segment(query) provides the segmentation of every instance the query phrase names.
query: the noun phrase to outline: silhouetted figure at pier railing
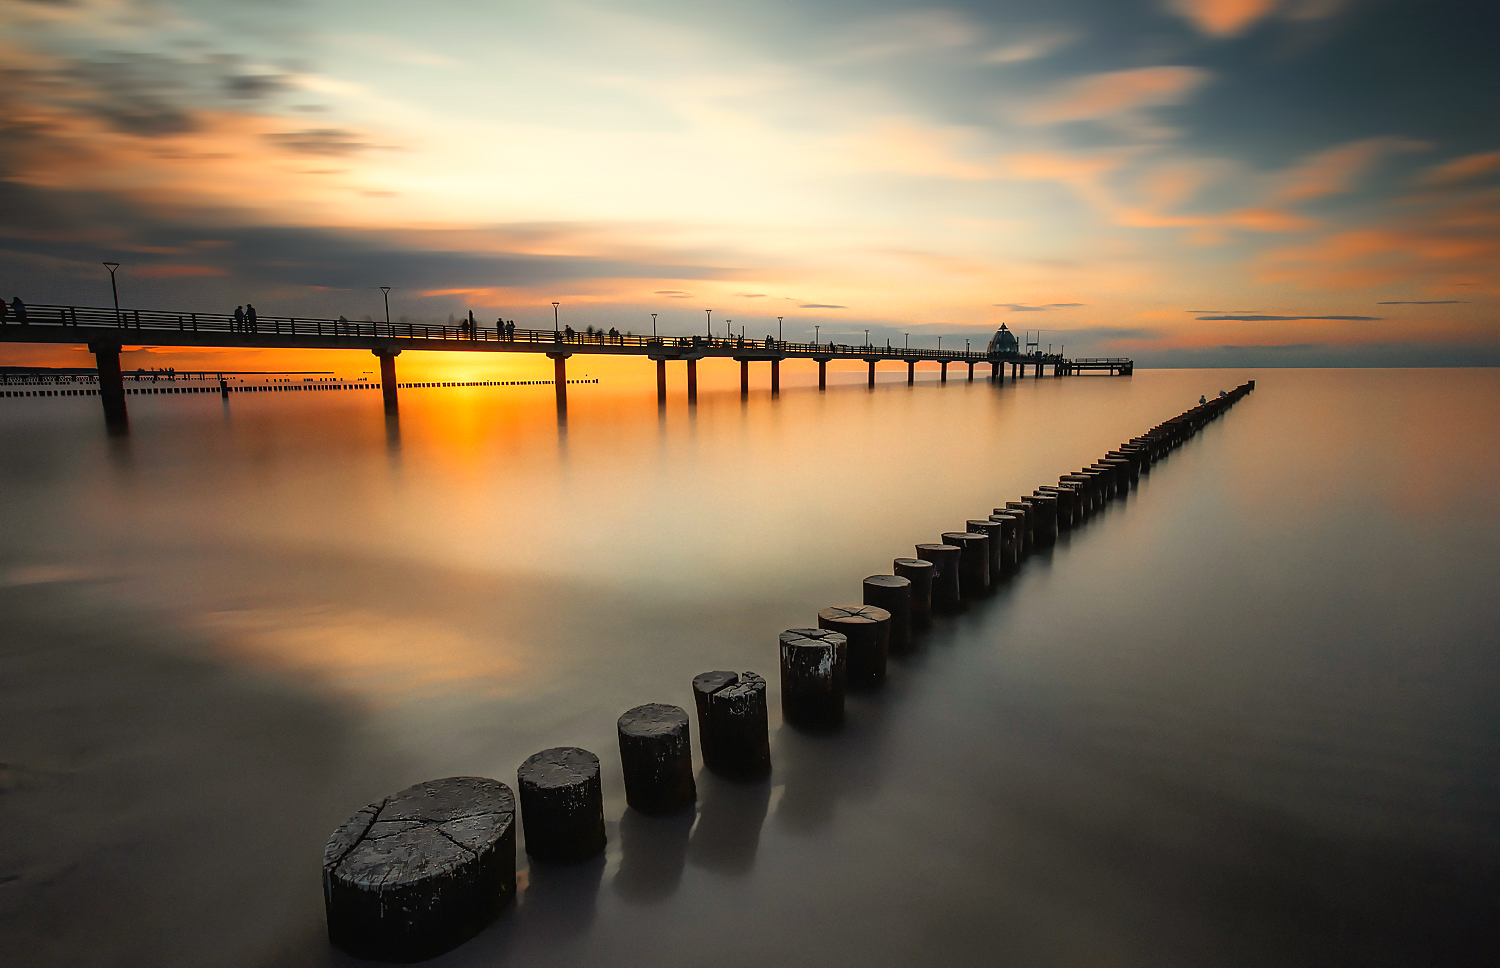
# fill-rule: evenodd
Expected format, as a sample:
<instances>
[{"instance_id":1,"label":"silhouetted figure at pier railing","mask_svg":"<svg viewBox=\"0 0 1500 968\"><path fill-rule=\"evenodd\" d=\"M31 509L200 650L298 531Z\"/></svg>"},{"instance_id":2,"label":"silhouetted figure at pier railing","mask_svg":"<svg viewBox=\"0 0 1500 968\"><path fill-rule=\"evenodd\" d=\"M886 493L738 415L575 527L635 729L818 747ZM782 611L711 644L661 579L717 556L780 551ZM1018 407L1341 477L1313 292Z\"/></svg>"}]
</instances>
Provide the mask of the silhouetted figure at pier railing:
<instances>
[{"instance_id":1,"label":"silhouetted figure at pier railing","mask_svg":"<svg viewBox=\"0 0 1500 968\"><path fill-rule=\"evenodd\" d=\"M335 335L345 334L349 334L350 330L349 325L349 321L346 316L341 314L338 318L335 325Z\"/></svg>"},{"instance_id":2,"label":"silhouetted figure at pier railing","mask_svg":"<svg viewBox=\"0 0 1500 968\"><path fill-rule=\"evenodd\" d=\"M7 303L0 297L0 325L4 325L8 324L10 311Z\"/></svg>"},{"instance_id":3,"label":"silhouetted figure at pier railing","mask_svg":"<svg viewBox=\"0 0 1500 968\"><path fill-rule=\"evenodd\" d=\"M253 305L247 302L245 310L246 321L249 333L254 333L258 332L258 318L257 313Z\"/></svg>"},{"instance_id":4,"label":"silhouetted figure at pier railing","mask_svg":"<svg viewBox=\"0 0 1500 968\"><path fill-rule=\"evenodd\" d=\"M246 332L246 319L243 306L236 306L233 315L232 331L236 332Z\"/></svg>"},{"instance_id":5,"label":"silhouetted figure at pier railing","mask_svg":"<svg viewBox=\"0 0 1500 968\"><path fill-rule=\"evenodd\" d=\"M10 306L10 310L15 317L15 321L21 325L27 325L28 321L26 306L18 295L12 298Z\"/></svg>"}]
</instances>

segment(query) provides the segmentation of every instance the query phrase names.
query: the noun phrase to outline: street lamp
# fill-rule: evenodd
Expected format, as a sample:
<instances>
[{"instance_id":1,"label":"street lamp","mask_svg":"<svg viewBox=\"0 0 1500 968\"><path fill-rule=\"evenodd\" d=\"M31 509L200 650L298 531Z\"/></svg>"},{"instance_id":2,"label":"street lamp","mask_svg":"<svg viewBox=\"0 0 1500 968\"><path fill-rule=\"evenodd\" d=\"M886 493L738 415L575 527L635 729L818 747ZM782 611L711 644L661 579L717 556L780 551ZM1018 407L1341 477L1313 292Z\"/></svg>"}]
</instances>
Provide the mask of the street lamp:
<instances>
[{"instance_id":1,"label":"street lamp","mask_svg":"<svg viewBox=\"0 0 1500 968\"><path fill-rule=\"evenodd\" d=\"M819 342L819 336L820 326L819 324L815 324L815 344Z\"/></svg>"},{"instance_id":2,"label":"street lamp","mask_svg":"<svg viewBox=\"0 0 1500 968\"><path fill-rule=\"evenodd\" d=\"M388 296L391 287L386 286L379 287L383 294L383 298L385 307L385 314L387 326L389 327L390 323L389 305Z\"/></svg>"},{"instance_id":3,"label":"street lamp","mask_svg":"<svg viewBox=\"0 0 1500 968\"><path fill-rule=\"evenodd\" d=\"M116 317L117 327L123 325L119 307L118 293L115 274L120 265L118 262L106 261L102 263L109 271L111 280L111 286Z\"/></svg>"},{"instance_id":4,"label":"street lamp","mask_svg":"<svg viewBox=\"0 0 1500 968\"><path fill-rule=\"evenodd\" d=\"M869 337L869 330L865 328L864 332L865 336L865 341L864 345L868 348L870 344Z\"/></svg>"},{"instance_id":5,"label":"street lamp","mask_svg":"<svg viewBox=\"0 0 1500 968\"><path fill-rule=\"evenodd\" d=\"M966 356L969 352L970 342L969 338L965 338L965 350Z\"/></svg>"},{"instance_id":6,"label":"street lamp","mask_svg":"<svg viewBox=\"0 0 1500 968\"><path fill-rule=\"evenodd\" d=\"M657 335L657 329L656 322L658 313L651 313L652 323L652 335L654 340Z\"/></svg>"},{"instance_id":7,"label":"street lamp","mask_svg":"<svg viewBox=\"0 0 1500 968\"><path fill-rule=\"evenodd\" d=\"M782 325L783 317L778 316L778 332L777 337L778 343L782 342Z\"/></svg>"},{"instance_id":8,"label":"street lamp","mask_svg":"<svg viewBox=\"0 0 1500 968\"><path fill-rule=\"evenodd\" d=\"M937 348L940 353L941 351L941 343L942 337L938 335L937 340Z\"/></svg>"},{"instance_id":9,"label":"street lamp","mask_svg":"<svg viewBox=\"0 0 1500 968\"><path fill-rule=\"evenodd\" d=\"M554 309L554 331L555 333L559 331L558 318L558 310L559 302L554 300L551 304Z\"/></svg>"},{"instance_id":10,"label":"street lamp","mask_svg":"<svg viewBox=\"0 0 1500 968\"><path fill-rule=\"evenodd\" d=\"M711 309L705 309L707 329L707 335L711 338L712 334L711 327Z\"/></svg>"},{"instance_id":11,"label":"street lamp","mask_svg":"<svg viewBox=\"0 0 1500 968\"><path fill-rule=\"evenodd\" d=\"M909 332L904 334L905 338L905 346L909 351Z\"/></svg>"}]
</instances>

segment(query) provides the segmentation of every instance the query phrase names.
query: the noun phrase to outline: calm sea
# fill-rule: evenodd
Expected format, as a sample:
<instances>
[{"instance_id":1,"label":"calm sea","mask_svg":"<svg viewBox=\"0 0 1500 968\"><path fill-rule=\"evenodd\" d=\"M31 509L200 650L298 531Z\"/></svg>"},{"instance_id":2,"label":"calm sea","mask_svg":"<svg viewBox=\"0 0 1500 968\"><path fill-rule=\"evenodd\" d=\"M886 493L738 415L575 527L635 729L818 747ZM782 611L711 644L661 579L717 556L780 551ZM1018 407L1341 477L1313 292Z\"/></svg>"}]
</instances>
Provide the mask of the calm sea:
<instances>
[{"instance_id":1,"label":"calm sea","mask_svg":"<svg viewBox=\"0 0 1500 968\"><path fill-rule=\"evenodd\" d=\"M582 745L602 757L610 848L599 864L522 871L523 892L497 925L438 963L475 966L928 965L1104 966L1495 965L1500 949L1500 370L1164 371L1007 384L924 381L786 388L779 398L710 388L692 411L676 396L660 413L648 387L575 386L567 426L558 427L548 387L403 391L399 422L386 421L374 393L131 398L133 436L106 439L95 400L0 400L0 949L6 966L247 966L348 964L324 941L318 863L326 835L361 805L419 780L466 773L513 781L520 761L545 746ZM855 698L840 736L804 737L779 722L775 643L781 629L814 624L818 607L859 600L861 578L1167 418L1250 377L1259 389L1144 478L1139 489L1037 558L994 597L935 628L879 694ZM613 722L628 707L653 700L691 707L690 678L709 669L759 670L771 679L774 776L764 785L730 785L700 773L697 816L655 821L625 811Z\"/></svg>"}]
</instances>

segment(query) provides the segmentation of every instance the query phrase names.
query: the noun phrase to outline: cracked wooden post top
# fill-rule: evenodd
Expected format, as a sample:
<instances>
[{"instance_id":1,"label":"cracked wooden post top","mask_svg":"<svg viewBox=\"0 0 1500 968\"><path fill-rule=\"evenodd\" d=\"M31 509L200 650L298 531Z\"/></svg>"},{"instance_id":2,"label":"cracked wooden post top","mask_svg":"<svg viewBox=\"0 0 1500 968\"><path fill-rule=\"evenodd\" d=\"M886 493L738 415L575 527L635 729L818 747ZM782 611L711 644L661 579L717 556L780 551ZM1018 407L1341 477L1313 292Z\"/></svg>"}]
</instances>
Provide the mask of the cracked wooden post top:
<instances>
[{"instance_id":1,"label":"cracked wooden post top","mask_svg":"<svg viewBox=\"0 0 1500 968\"><path fill-rule=\"evenodd\" d=\"M526 852L534 859L543 862L569 863L584 860L602 851L606 843L599 759L595 754L579 748L559 747L541 751L528 758L517 771Z\"/></svg>"},{"instance_id":2,"label":"cracked wooden post top","mask_svg":"<svg viewBox=\"0 0 1500 968\"><path fill-rule=\"evenodd\" d=\"M870 605L837 605L822 608L818 614L818 627L842 633L847 639L847 684L850 689L875 689L884 683L886 673L891 613L885 609Z\"/></svg>"},{"instance_id":3,"label":"cracked wooden post top","mask_svg":"<svg viewBox=\"0 0 1500 968\"><path fill-rule=\"evenodd\" d=\"M752 779L766 776L771 766L768 731L767 688L764 678L753 672L714 671L697 675L692 682L699 723L699 741L705 765L716 773L734 779Z\"/></svg>"},{"instance_id":4,"label":"cracked wooden post top","mask_svg":"<svg viewBox=\"0 0 1500 968\"><path fill-rule=\"evenodd\" d=\"M932 607L934 611L953 611L959 608L961 601L959 571L960 547L944 543L924 543L915 545L916 558L932 562L934 569L932 583Z\"/></svg>"},{"instance_id":5,"label":"cracked wooden post top","mask_svg":"<svg viewBox=\"0 0 1500 968\"><path fill-rule=\"evenodd\" d=\"M912 625L917 628L929 626L931 619L933 579L936 569L933 563L924 559L902 557L893 560L893 571L895 575L905 578L910 582L910 605Z\"/></svg>"},{"instance_id":6,"label":"cracked wooden post top","mask_svg":"<svg viewBox=\"0 0 1500 968\"><path fill-rule=\"evenodd\" d=\"M911 650L912 583L910 579L896 575L873 575L865 578L862 583L863 604L885 609L891 616L888 635L888 649L890 654L904 654Z\"/></svg>"},{"instance_id":7,"label":"cracked wooden post top","mask_svg":"<svg viewBox=\"0 0 1500 968\"><path fill-rule=\"evenodd\" d=\"M330 942L356 956L389 961L429 959L462 943L492 921L515 894L515 802L511 789L497 780L475 777L452 777L419 783L362 809L336 830L326 843L323 860L323 885Z\"/></svg>"},{"instance_id":8,"label":"cracked wooden post top","mask_svg":"<svg viewBox=\"0 0 1500 968\"><path fill-rule=\"evenodd\" d=\"M844 715L848 641L843 633L819 628L800 628L782 631L779 640L782 704L784 719L790 724L809 729L828 729L842 725Z\"/></svg>"},{"instance_id":9,"label":"cracked wooden post top","mask_svg":"<svg viewBox=\"0 0 1500 968\"><path fill-rule=\"evenodd\" d=\"M964 599L976 598L984 594L990 586L989 555L989 539L987 534L967 531L942 533L944 543L960 547L959 573L961 594Z\"/></svg>"}]
</instances>

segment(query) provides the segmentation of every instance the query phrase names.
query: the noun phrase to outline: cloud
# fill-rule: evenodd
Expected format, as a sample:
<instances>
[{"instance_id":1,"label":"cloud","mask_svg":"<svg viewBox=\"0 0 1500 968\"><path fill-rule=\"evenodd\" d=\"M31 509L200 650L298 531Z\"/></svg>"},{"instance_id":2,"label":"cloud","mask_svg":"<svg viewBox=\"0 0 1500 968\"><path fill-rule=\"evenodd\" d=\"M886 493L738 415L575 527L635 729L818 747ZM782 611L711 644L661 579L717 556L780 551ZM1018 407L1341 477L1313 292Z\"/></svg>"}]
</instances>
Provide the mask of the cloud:
<instances>
[{"instance_id":1,"label":"cloud","mask_svg":"<svg viewBox=\"0 0 1500 968\"><path fill-rule=\"evenodd\" d=\"M1219 314L1253 314L1257 311L1249 310L1230 311L1222 310L1185 310L1185 312L1192 314L1212 315Z\"/></svg>"},{"instance_id":2,"label":"cloud","mask_svg":"<svg viewBox=\"0 0 1500 968\"><path fill-rule=\"evenodd\" d=\"M1196 67L1178 66L1159 66L1086 75L1064 83L1022 113L1022 120L1034 124L1052 124L1076 121L1098 120L1181 103L1209 78L1209 73Z\"/></svg>"},{"instance_id":3,"label":"cloud","mask_svg":"<svg viewBox=\"0 0 1500 968\"><path fill-rule=\"evenodd\" d=\"M1421 150L1430 147L1427 143L1404 138L1378 137L1353 142L1312 155L1279 177L1281 185L1272 198L1277 201L1298 201L1338 194L1350 190L1355 180L1383 156L1398 151Z\"/></svg>"},{"instance_id":4,"label":"cloud","mask_svg":"<svg viewBox=\"0 0 1500 968\"><path fill-rule=\"evenodd\" d=\"M686 291L674 290L657 290L653 294L679 299L689 298L692 294Z\"/></svg>"},{"instance_id":5,"label":"cloud","mask_svg":"<svg viewBox=\"0 0 1500 968\"><path fill-rule=\"evenodd\" d=\"M138 269L133 274L141 277L154 278L216 277L228 275L227 271L221 268L213 266L191 265L155 265Z\"/></svg>"},{"instance_id":6,"label":"cloud","mask_svg":"<svg viewBox=\"0 0 1500 968\"><path fill-rule=\"evenodd\" d=\"M1238 34L1271 13L1276 6L1276 0L1170 0L1168 7L1188 20L1203 33L1216 37L1226 37Z\"/></svg>"},{"instance_id":7,"label":"cloud","mask_svg":"<svg viewBox=\"0 0 1500 968\"><path fill-rule=\"evenodd\" d=\"M842 309L847 307L841 305L808 303L802 304L797 308L808 309Z\"/></svg>"},{"instance_id":8,"label":"cloud","mask_svg":"<svg viewBox=\"0 0 1500 968\"><path fill-rule=\"evenodd\" d=\"M864 24L852 32L846 39L841 52L832 59L834 63L850 63L906 57L945 51L972 45L979 37L978 27L960 15L949 11L933 10L895 15Z\"/></svg>"},{"instance_id":9,"label":"cloud","mask_svg":"<svg viewBox=\"0 0 1500 968\"><path fill-rule=\"evenodd\" d=\"M1441 305L1466 304L1466 301L1449 299L1447 300L1419 300L1397 301L1382 301L1377 303L1377 305Z\"/></svg>"},{"instance_id":10,"label":"cloud","mask_svg":"<svg viewBox=\"0 0 1500 968\"><path fill-rule=\"evenodd\" d=\"M761 293L736 293L735 296L743 298L765 298L767 294Z\"/></svg>"},{"instance_id":11,"label":"cloud","mask_svg":"<svg viewBox=\"0 0 1500 968\"><path fill-rule=\"evenodd\" d=\"M1075 41L1076 35L1070 32L1058 30L1053 32L1040 33L1028 38L1019 39L992 49L982 58L986 63L997 64L1020 63L1040 59Z\"/></svg>"},{"instance_id":12,"label":"cloud","mask_svg":"<svg viewBox=\"0 0 1500 968\"><path fill-rule=\"evenodd\" d=\"M1013 312L1038 312L1061 308L1071 308L1083 306L1083 303L1059 303L1045 304L1033 306L1024 304L1006 303L1002 304L991 304L994 306L1007 309Z\"/></svg>"},{"instance_id":13,"label":"cloud","mask_svg":"<svg viewBox=\"0 0 1500 968\"><path fill-rule=\"evenodd\" d=\"M1470 155L1449 161L1429 169L1419 179L1420 184L1435 185L1446 185L1481 177L1500 170L1500 152L1488 152Z\"/></svg>"},{"instance_id":14,"label":"cloud","mask_svg":"<svg viewBox=\"0 0 1500 968\"><path fill-rule=\"evenodd\" d=\"M1303 316L1271 315L1217 315L1215 316L1201 316L1197 318L1204 321L1243 321L1252 322L1275 321L1302 321L1306 320L1323 321L1378 321L1385 318L1359 315L1325 315Z\"/></svg>"},{"instance_id":15,"label":"cloud","mask_svg":"<svg viewBox=\"0 0 1500 968\"><path fill-rule=\"evenodd\" d=\"M273 133L265 135L266 139L284 149L295 153L328 157L344 157L368 149L371 145L358 139L357 133L337 128L315 128L295 132Z\"/></svg>"}]
</instances>

